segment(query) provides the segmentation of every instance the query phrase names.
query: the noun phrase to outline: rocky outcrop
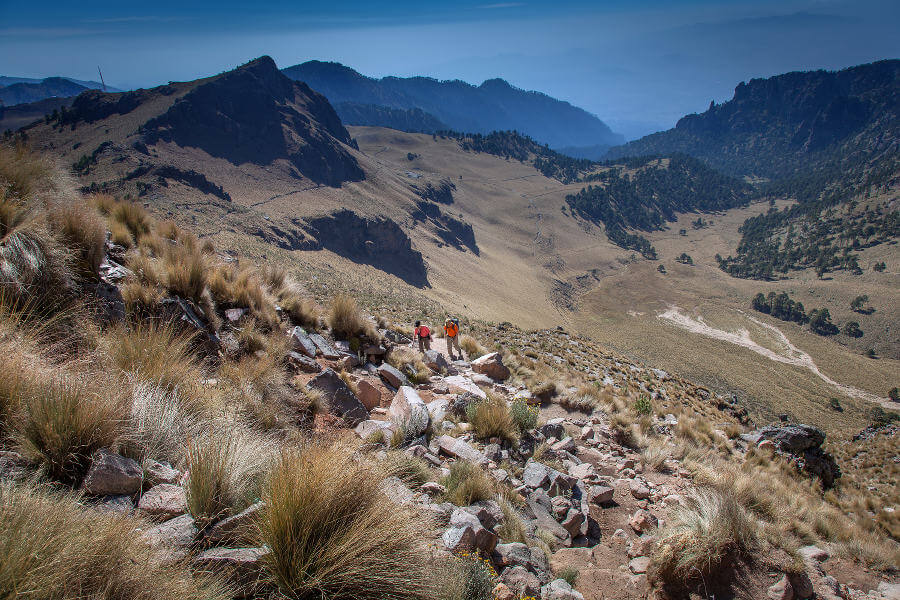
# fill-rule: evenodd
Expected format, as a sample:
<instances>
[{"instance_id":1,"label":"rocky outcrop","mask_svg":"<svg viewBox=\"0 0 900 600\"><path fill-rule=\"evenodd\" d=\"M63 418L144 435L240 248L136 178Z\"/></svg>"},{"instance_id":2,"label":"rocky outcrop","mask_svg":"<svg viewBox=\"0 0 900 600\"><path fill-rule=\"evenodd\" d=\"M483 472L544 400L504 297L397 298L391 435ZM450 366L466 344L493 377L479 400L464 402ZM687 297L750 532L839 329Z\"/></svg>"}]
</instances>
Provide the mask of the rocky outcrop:
<instances>
[{"instance_id":1,"label":"rocky outcrop","mask_svg":"<svg viewBox=\"0 0 900 600\"><path fill-rule=\"evenodd\" d=\"M361 217L352 211L344 209L326 216L308 219L306 227L309 233L317 239L318 243L313 249L326 249L355 262L367 264L385 272L396 276L413 286L422 288L429 286L425 263L421 253L413 249L409 236L391 219L382 217L374 218Z\"/></svg>"},{"instance_id":2,"label":"rocky outcrop","mask_svg":"<svg viewBox=\"0 0 900 600\"><path fill-rule=\"evenodd\" d=\"M768 442L772 444L775 450L790 461L799 469L813 476L818 477L826 488L833 486L835 479L841 476L841 471L833 456L822 448L825 438L825 433L816 427L803 424L786 424L765 427L753 434L747 434L747 439L762 446Z\"/></svg>"},{"instance_id":3,"label":"rocky outcrop","mask_svg":"<svg viewBox=\"0 0 900 600\"><path fill-rule=\"evenodd\" d=\"M350 145L352 140L334 110L326 99L303 83L292 81L280 73L272 59L264 56L234 70L206 80L199 80L191 90L179 99L164 113L147 121L143 127L143 137L147 144L163 141L173 142L180 146L200 148L212 156L225 159L236 165L247 163L267 165L279 159L286 159L296 168L299 174L317 183L336 186L345 181L356 181L364 178L364 172L343 144Z\"/></svg>"},{"instance_id":4,"label":"rocky outcrop","mask_svg":"<svg viewBox=\"0 0 900 600\"><path fill-rule=\"evenodd\" d=\"M329 368L325 370L314 378L308 385L312 389L321 391L327 401L331 412L343 418L351 424L355 425L368 418L369 414L365 407L353 392L335 371Z\"/></svg>"}]
</instances>

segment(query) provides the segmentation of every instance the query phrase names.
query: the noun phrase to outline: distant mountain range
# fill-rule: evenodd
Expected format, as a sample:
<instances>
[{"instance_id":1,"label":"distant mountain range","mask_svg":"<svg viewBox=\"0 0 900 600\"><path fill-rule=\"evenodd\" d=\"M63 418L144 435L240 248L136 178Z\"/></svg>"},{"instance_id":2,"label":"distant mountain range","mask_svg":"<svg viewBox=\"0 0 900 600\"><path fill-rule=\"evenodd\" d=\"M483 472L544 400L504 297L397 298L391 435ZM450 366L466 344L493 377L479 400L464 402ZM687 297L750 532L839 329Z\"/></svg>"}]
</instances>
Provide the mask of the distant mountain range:
<instances>
[{"instance_id":1,"label":"distant mountain range","mask_svg":"<svg viewBox=\"0 0 900 600\"><path fill-rule=\"evenodd\" d=\"M720 105L712 104L705 113L684 116L673 129L653 134L611 149L606 158L668 154L679 152L695 156L732 175L751 176L773 179L791 177L807 169L818 169L866 156L867 160L898 153L900 126L900 60L887 60L836 71L793 72L765 79L755 79L737 86L732 100Z\"/></svg>"},{"instance_id":2,"label":"distant mountain range","mask_svg":"<svg viewBox=\"0 0 900 600\"><path fill-rule=\"evenodd\" d=\"M49 98L56 98L73 97L88 89L99 89L103 87L101 83L92 81L84 81L61 77L51 77L40 79L0 76L0 105L7 106L37 102ZM105 91L114 92L121 91L115 88L107 87Z\"/></svg>"},{"instance_id":3,"label":"distant mountain range","mask_svg":"<svg viewBox=\"0 0 900 600\"><path fill-rule=\"evenodd\" d=\"M596 154L596 146L606 148L624 141L622 136L613 132L602 120L582 109L539 92L521 90L500 79L490 79L477 86L458 80L443 81L426 77L386 77L379 79L364 76L349 67L333 62L309 61L282 70L288 77L305 82L328 98L349 125L378 125L392 127L399 122L410 122L410 131L434 132L439 123L454 131L485 134L493 131L516 130L554 148L566 147L576 153L578 148L591 147L590 154ZM422 111L401 117L397 111ZM344 107L345 102L353 105Z\"/></svg>"},{"instance_id":4,"label":"distant mountain range","mask_svg":"<svg viewBox=\"0 0 900 600\"><path fill-rule=\"evenodd\" d=\"M814 268L820 275L839 268L861 275L862 271L853 250L895 240L900 233L900 213L889 199L885 205L868 206L864 212L855 210L857 198L888 197L900 178L900 60L886 60L836 71L795 72L738 84L733 99L721 105L712 104L706 112L683 117L673 129L646 137L609 150L608 158L661 155L682 152L705 161L731 175L752 178L763 197L792 199L798 202L781 211L775 209L746 221L742 228L743 237L735 255L720 260L720 267L738 277L771 279L795 269ZM841 205L837 214L828 209Z\"/></svg>"}]
</instances>

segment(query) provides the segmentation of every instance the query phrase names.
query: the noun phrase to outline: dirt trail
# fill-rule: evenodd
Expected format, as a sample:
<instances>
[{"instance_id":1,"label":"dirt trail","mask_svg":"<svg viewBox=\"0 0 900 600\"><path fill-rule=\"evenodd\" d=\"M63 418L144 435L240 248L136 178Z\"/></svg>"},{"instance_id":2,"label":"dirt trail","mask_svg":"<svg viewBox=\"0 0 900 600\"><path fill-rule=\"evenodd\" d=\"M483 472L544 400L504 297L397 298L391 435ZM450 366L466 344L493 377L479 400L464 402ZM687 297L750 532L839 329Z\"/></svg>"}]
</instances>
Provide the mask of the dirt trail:
<instances>
[{"instance_id":1,"label":"dirt trail","mask_svg":"<svg viewBox=\"0 0 900 600\"><path fill-rule=\"evenodd\" d=\"M705 323L700 316L695 319L683 313L679 307L671 306L656 317L666 320L690 332L727 342L746 348L774 361L807 369L845 395L877 403L886 408L891 408L890 401L869 392L837 382L821 372L809 354L794 346L781 330L774 326L763 322L749 315L743 316L774 334L777 342L781 348L781 353L762 346L752 339L747 329L741 329L736 332L731 332L715 328Z\"/></svg>"}]
</instances>

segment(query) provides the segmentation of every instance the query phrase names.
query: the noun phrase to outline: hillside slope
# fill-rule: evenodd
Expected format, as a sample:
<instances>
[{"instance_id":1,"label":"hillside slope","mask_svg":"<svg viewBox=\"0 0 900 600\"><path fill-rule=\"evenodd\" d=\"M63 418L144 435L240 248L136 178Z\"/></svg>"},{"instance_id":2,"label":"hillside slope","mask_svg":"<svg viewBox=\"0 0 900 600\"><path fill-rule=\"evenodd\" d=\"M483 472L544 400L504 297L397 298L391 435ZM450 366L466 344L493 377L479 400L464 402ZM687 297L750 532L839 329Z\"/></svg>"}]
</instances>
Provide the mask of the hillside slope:
<instances>
[{"instance_id":1,"label":"hillside slope","mask_svg":"<svg viewBox=\"0 0 900 600\"><path fill-rule=\"evenodd\" d=\"M458 80L442 81L425 77L387 77L380 79L366 77L339 63L309 61L283 70L291 79L302 80L337 104L349 102L407 110L418 109L430 114L453 130L476 133L487 133L497 130L517 130L553 147L611 145L622 142L623 138L612 132L604 122L584 110L538 92L521 90L500 79L490 79L477 87ZM352 120L346 124L390 126L389 122L374 122L370 120Z\"/></svg>"},{"instance_id":2,"label":"hillside slope","mask_svg":"<svg viewBox=\"0 0 900 600\"><path fill-rule=\"evenodd\" d=\"M30 103L53 97L72 97L90 88L61 77L51 77L35 83L14 83L0 88L0 105L9 106Z\"/></svg>"}]
</instances>

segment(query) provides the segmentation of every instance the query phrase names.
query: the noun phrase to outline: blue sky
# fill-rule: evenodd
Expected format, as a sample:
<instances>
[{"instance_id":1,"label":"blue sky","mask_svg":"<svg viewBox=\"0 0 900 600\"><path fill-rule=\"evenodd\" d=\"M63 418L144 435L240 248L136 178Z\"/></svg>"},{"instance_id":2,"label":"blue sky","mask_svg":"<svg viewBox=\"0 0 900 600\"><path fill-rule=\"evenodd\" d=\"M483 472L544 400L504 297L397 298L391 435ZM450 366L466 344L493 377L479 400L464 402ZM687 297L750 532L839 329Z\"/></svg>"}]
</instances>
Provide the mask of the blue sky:
<instances>
[{"instance_id":1,"label":"blue sky","mask_svg":"<svg viewBox=\"0 0 900 600\"><path fill-rule=\"evenodd\" d=\"M40 77L58 74L83 79L97 79L97 65L101 65L107 83L123 88L142 87L214 74L266 53L284 67L311 59L340 61L367 75L425 75L476 82L500 76L520 87L539 90L586 108L629 137L672 126L682 114L704 110L711 100L726 101L739 81L795 70L832 69L900 55L900 2L884 0L675 1L639 0L480 1L412 2L350 1L199 2L163 0L152 3L50 0L39 2L0 0L0 75Z\"/></svg>"}]
</instances>

